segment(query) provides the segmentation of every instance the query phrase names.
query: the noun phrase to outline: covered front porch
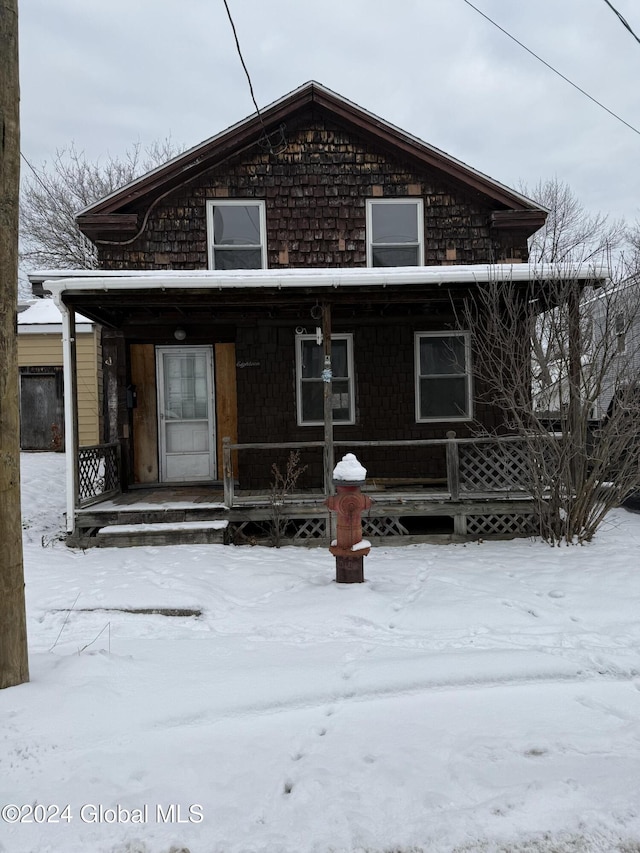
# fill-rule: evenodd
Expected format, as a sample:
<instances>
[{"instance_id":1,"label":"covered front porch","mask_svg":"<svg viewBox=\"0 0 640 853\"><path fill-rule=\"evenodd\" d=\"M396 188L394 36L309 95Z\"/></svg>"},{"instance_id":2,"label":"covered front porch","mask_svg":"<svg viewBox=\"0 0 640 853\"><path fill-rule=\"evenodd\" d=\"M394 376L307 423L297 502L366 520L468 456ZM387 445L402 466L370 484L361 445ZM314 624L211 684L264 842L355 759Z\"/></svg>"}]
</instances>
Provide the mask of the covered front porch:
<instances>
[{"instance_id":1,"label":"covered front porch","mask_svg":"<svg viewBox=\"0 0 640 853\"><path fill-rule=\"evenodd\" d=\"M239 489L233 462L254 451L285 460L290 453L300 453L300 467L326 451L322 442L240 444L224 438L224 480L216 483L136 487L122 493L118 472L120 448L115 444L79 449L77 473L79 497L70 544L82 547L213 543L236 544L295 544L327 546L333 537L332 520L324 501L333 490L330 479L305 489L279 490L275 483L268 489ZM481 538L508 538L536 533L536 521L533 502L527 492L527 460L521 440L514 436L473 438L458 438L452 431L445 440L390 441L382 443L391 449L427 450L443 456L446 474L442 479L419 475L392 478L369 476L363 490L374 500L363 520L363 535L375 544L466 541ZM366 465L367 451L382 442L340 442L335 442L336 455L353 451Z\"/></svg>"},{"instance_id":2,"label":"covered front porch","mask_svg":"<svg viewBox=\"0 0 640 853\"><path fill-rule=\"evenodd\" d=\"M332 539L330 519L324 501L331 492L334 461L353 451L369 473L365 488L375 500L363 524L367 539L404 542L527 535L536 529L527 458L518 437L507 435L507 414L494 404L473 371L473 340L484 332L481 314L470 328L461 327L461 305L479 283L497 280L526 293L559 275L556 270L519 265L421 267L417 268L157 272L95 271L42 280L63 311L66 422L69 447L67 522L70 545L92 545L183 542L257 542L326 544ZM102 324L106 442L90 447L79 447L77 424L77 380L74 319L75 310ZM299 453L300 479L284 490L274 482L274 471L286 469L291 453Z\"/></svg>"}]
</instances>

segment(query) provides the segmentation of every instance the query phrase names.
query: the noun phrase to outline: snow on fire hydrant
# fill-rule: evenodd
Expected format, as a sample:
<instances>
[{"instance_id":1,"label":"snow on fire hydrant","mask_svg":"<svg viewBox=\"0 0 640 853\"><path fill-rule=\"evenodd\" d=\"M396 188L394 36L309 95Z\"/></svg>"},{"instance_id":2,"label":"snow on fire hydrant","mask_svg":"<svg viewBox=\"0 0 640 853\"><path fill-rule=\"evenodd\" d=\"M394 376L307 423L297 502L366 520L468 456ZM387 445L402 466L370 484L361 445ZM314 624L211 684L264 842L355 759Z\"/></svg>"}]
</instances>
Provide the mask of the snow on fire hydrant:
<instances>
[{"instance_id":1,"label":"snow on fire hydrant","mask_svg":"<svg viewBox=\"0 0 640 853\"><path fill-rule=\"evenodd\" d=\"M360 492L366 478L366 470L359 462L354 454L348 453L335 467L333 473L333 482L338 493L327 498L325 502L329 509L337 514L337 538L332 542L329 550L336 557L336 583L364 583L363 558L370 553L370 543L362 539L362 530L361 515L363 511L369 509L372 503L371 499Z\"/></svg>"}]
</instances>

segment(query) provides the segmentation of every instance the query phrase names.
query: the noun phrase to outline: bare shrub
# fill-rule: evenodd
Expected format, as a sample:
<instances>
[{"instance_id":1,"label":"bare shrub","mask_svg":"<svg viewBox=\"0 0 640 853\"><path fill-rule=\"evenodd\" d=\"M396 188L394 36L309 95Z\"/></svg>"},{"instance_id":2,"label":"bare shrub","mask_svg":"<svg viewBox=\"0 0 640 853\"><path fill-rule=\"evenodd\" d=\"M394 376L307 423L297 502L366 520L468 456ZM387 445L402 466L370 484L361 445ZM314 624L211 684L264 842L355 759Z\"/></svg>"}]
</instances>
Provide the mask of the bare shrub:
<instances>
[{"instance_id":1,"label":"bare shrub","mask_svg":"<svg viewBox=\"0 0 640 853\"><path fill-rule=\"evenodd\" d=\"M566 266L551 280L520 285L497 276L485 285L479 284L465 307L465 324L474 331L474 372L485 401L505 412L507 429L521 438L526 460L526 488L534 500L540 535L551 544L590 541L607 514L639 481L640 447L640 304L639 287L635 281L606 282L590 279L600 286L584 286L591 274Z\"/></svg>"},{"instance_id":2,"label":"bare shrub","mask_svg":"<svg viewBox=\"0 0 640 853\"><path fill-rule=\"evenodd\" d=\"M307 465L300 465L300 450L290 451L284 474L276 463L272 464L273 479L270 488L270 503L273 545L279 548L288 526L288 520L284 517L283 510L287 496L295 490L298 481L306 469Z\"/></svg>"}]
</instances>

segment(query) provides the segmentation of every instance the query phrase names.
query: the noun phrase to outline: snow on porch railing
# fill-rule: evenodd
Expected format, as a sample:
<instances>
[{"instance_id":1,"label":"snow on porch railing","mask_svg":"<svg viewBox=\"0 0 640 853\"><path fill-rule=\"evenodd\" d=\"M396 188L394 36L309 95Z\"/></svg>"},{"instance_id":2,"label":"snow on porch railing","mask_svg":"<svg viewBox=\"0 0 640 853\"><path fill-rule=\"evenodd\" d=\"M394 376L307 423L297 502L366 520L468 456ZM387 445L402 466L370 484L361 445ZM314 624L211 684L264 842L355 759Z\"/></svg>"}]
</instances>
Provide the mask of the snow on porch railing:
<instances>
[{"instance_id":1,"label":"snow on porch railing","mask_svg":"<svg viewBox=\"0 0 640 853\"><path fill-rule=\"evenodd\" d=\"M77 469L78 491L77 504L82 507L119 493L121 489L120 482L120 445L116 443L81 447L78 451Z\"/></svg>"},{"instance_id":2,"label":"snow on porch railing","mask_svg":"<svg viewBox=\"0 0 640 853\"><path fill-rule=\"evenodd\" d=\"M457 500L490 494L528 494L531 486L531 459L522 436L482 436L467 438L457 438L455 432L449 431L446 439L351 441L335 441L334 446L348 448L418 448L431 447L443 453L446 467L446 488L450 500ZM250 450L259 450L323 448L324 442L260 443L236 444L226 437L223 441L224 465L224 498L226 506L233 507L235 486L234 457L237 451ZM330 494L328 484L324 483L325 494ZM366 453L361 456L366 460Z\"/></svg>"}]
</instances>

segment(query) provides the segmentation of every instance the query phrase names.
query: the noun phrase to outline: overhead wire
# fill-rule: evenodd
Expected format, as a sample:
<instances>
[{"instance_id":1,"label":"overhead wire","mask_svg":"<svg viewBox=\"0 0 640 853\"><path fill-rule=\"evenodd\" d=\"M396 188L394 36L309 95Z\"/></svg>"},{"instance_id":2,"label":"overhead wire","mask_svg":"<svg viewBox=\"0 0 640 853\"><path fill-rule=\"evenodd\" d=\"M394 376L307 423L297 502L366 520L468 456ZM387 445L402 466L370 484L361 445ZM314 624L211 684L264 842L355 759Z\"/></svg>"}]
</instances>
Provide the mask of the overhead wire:
<instances>
[{"instance_id":1,"label":"overhead wire","mask_svg":"<svg viewBox=\"0 0 640 853\"><path fill-rule=\"evenodd\" d=\"M255 96L250 75L244 59L242 53L235 25L228 5L227 0L222 0L232 29L237 52L239 57L247 79L252 100L261 123L266 133L266 129Z\"/></svg>"},{"instance_id":2,"label":"overhead wire","mask_svg":"<svg viewBox=\"0 0 640 853\"><path fill-rule=\"evenodd\" d=\"M466 4L518 45L554 73L595 104L635 133L640 135L640 130L628 122L589 93L562 73L524 44L481 10L468 0L462 0Z\"/></svg>"},{"instance_id":3,"label":"overhead wire","mask_svg":"<svg viewBox=\"0 0 640 853\"><path fill-rule=\"evenodd\" d=\"M223 0L224 5L232 30L238 55L247 79L251 96L255 109L263 130L263 135L259 141L260 146L269 150L271 154L279 153L287 147L287 143L284 126L282 125L270 135L268 131L257 103L250 75L247 66L243 57L235 25L227 0ZM273 145L272 139L276 139L275 146Z\"/></svg>"},{"instance_id":4,"label":"overhead wire","mask_svg":"<svg viewBox=\"0 0 640 853\"><path fill-rule=\"evenodd\" d=\"M619 19L623 25L635 39L640 44L640 37L635 33L630 25L622 15L612 4L609 0L603 0L606 4L614 13Z\"/></svg>"},{"instance_id":5,"label":"overhead wire","mask_svg":"<svg viewBox=\"0 0 640 853\"><path fill-rule=\"evenodd\" d=\"M27 165L43 189L58 208L60 205L59 199L54 196L50 189L43 180L41 176L34 166L29 161L21 150L20 156Z\"/></svg>"}]
</instances>

